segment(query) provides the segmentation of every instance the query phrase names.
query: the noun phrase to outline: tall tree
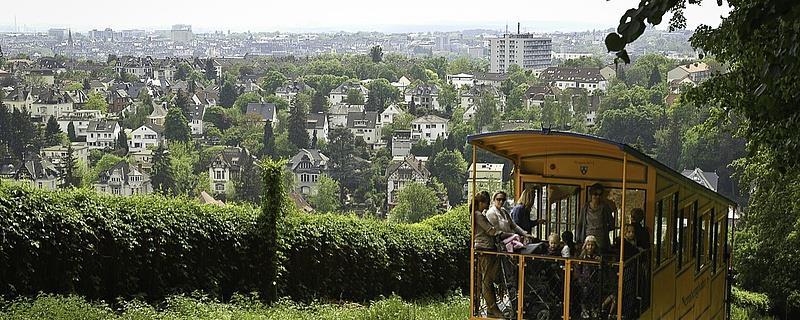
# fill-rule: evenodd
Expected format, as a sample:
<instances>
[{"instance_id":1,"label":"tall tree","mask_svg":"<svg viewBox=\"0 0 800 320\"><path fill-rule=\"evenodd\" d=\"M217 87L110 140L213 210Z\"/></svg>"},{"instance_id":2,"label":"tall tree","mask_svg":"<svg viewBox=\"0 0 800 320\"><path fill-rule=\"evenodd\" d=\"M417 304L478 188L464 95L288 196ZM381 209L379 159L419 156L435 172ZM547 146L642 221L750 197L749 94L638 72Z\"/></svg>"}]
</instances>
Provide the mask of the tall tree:
<instances>
[{"instance_id":1,"label":"tall tree","mask_svg":"<svg viewBox=\"0 0 800 320\"><path fill-rule=\"evenodd\" d=\"M151 177L151 181L153 189L165 195L171 195L175 193L176 189L175 181L173 176L171 163L169 153L163 145L159 145L159 147L154 151L152 159L153 164Z\"/></svg>"},{"instance_id":2,"label":"tall tree","mask_svg":"<svg viewBox=\"0 0 800 320\"><path fill-rule=\"evenodd\" d=\"M120 130L120 131L116 140L115 145L115 149L118 150L124 150L127 155L128 149L128 143L127 136L125 132L125 130Z\"/></svg>"},{"instance_id":3,"label":"tall tree","mask_svg":"<svg viewBox=\"0 0 800 320\"><path fill-rule=\"evenodd\" d=\"M459 93L457 89L454 85L448 83L442 86L442 89L439 93L438 97L438 101L439 105L443 108L446 116L449 117L451 116L454 109L459 103L460 97Z\"/></svg>"},{"instance_id":4,"label":"tall tree","mask_svg":"<svg viewBox=\"0 0 800 320\"><path fill-rule=\"evenodd\" d=\"M91 88L91 86L88 78L84 78L82 85L84 91L85 90L90 90Z\"/></svg>"},{"instance_id":5,"label":"tall tree","mask_svg":"<svg viewBox=\"0 0 800 320\"><path fill-rule=\"evenodd\" d=\"M347 194L356 190L364 181L365 177L364 173L369 170L369 164L362 158L367 156L368 150L358 148L357 140L350 130L346 128L333 128L329 134L330 139L328 143L326 152L330 159L329 168L329 176L340 183L340 201L344 202Z\"/></svg>"},{"instance_id":6,"label":"tall tree","mask_svg":"<svg viewBox=\"0 0 800 320\"><path fill-rule=\"evenodd\" d=\"M309 197L309 202L317 212L334 212L339 210L341 206L341 202L338 193L340 188L338 182L324 174L319 177L317 193Z\"/></svg>"},{"instance_id":7,"label":"tall tree","mask_svg":"<svg viewBox=\"0 0 800 320\"><path fill-rule=\"evenodd\" d=\"M420 183L414 182L404 186L398 195L397 205L392 210L389 215L389 219L392 221L410 223L415 223L421 221L427 217L436 213L439 205L439 200L434 190Z\"/></svg>"},{"instance_id":8,"label":"tall tree","mask_svg":"<svg viewBox=\"0 0 800 320\"><path fill-rule=\"evenodd\" d=\"M267 95L273 95L277 89L286 84L288 80L281 72L273 70L267 73L265 77L263 78L261 87Z\"/></svg>"},{"instance_id":9,"label":"tall tree","mask_svg":"<svg viewBox=\"0 0 800 320\"><path fill-rule=\"evenodd\" d=\"M498 113L497 110L497 101L493 94L490 93L489 90L484 90L481 94L476 104L476 114L473 116L476 132L481 132L487 126L493 122Z\"/></svg>"},{"instance_id":10,"label":"tall tree","mask_svg":"<svg viewBox=\"0 0 800 320\"><path fill-rule=\"evenodd\" d=\"M67 144L67 149L65 157L63 158L62 177L62 183L61 188L71 187L78 187L80 183L81 177L77 176L76 167L76 161L73 155L72 143Z\"/></svg>"},{"instance_id":11,"label":"tall tree","mask_svg":"<svg viewBox=\"0 0 800 320\"><path fill-rule=\"evenodd\" d=\"M372 60L373 63L378 63L382 62L383 56L383 54L381 46L377 45L378 46L373 46L370 51L370 56Z\"/></svg>"},{"instance_id":12,"label":"tall tree","mask_svg":"<svg viewBox=\"0 0 800 320\"><path fill-rule=\"evenodd\" d=\"M74 124L71 120L70 123L68 125L68 133L67 131L68 139L71 141L69 142L73 142L77 141L77 137Z\"/></svg>"},{"instance_id":13,"label":"tall tree","mask_svg":"<svg viewBox=\"0 0 800 320\"><path fill-rule=\"evenodd\" d=\"M650 78L648 84L648 88L651 88L661 83L662 81L662 77L658 67L654 67L650 76Z\"/></svg>"},{"instance_id":14,"label":"tall tree","mask_svg":"<svg viewBox=\"0 0 800 320\"><path fill-rule=\"evenodd\" d=\"M96 92L89 95L87 102L84 105L84 109L91 110L98 110L102 113L108 113L108 104L102 94Z\"/></svg>"},{"instance_id":15,"label":"tall tree","mask_svg":"<svg viewBox=\"0 0 800 320\"><path fill-rule=\"evenodd\" d=\"M261 172L260 168L253 157L249 156L249 152L247 156L243 157L241 165L242 171L238 179L234 181L236 199L254 204L259 204L262 196L262 187Z\"/></svg>"},{"instance_id":16,"label":"tall tree","mask_svg":"<svg viewBox=\"0 0 800 320\"><path fill-rule=\"evenodd\" d=\"M46 125L45 132L44 140L45 146L54 146L60 144L61 140L61 131L58 123L55 117L51 116L48 120Z\"/></svg>"},{"instance_id":17,"label":"tall tree","mask_svg":"<svg viewBox=\"0 0 800 320\"><path fill-rule=\"evenodd\" d=\"M226 79L220 89L220 104L225 107L228 108L232 107L239 95L237 90L232 82Z\"/></svg>"},{"instance_id":18,"label":"tall tree","mask_svg":"<svg viewBox=\"0 0 800 320\"><path fill-rule=\"evenodd\" d=\"M176 107L180 109L186 119L190 118L189 96L183 90L179 89L176 94L174 103Z\"/></svg>"},{"instance_id":19,"label":"tall tree","mask_svg":"<svg viewBox=\"0 0 800 320\"><path fill-rule=\"evenodd\" d=\"M209 58L205 60L205 77L208 81L209 80L213 81L217 79L217 72L213 58Z\"/></svg>"},{"instance_id":20,"label":"tall tree","mask_svg":"<svg viewBox=\"0 0 800 320\"><path fill-rule=\"evenodd\" d=\"M272 158L272 159L276 158L275 145L275 139L273 127L271 121L267 121L264 126L263 141L262 157L265 158Z\"/></svg>"},{"instance_id":21,"label":"tall tree","mask_svg":"<svg viewBox=\"0 0 800 320\"><path fill-rule=\"evenodd\" d=\"M367 84L366 88L370 91L366 102L365 109L369 111L383 112L388 106L396 102L400 99L400 94L397 88L391 85L387 79L375 79Z\"/></svg>"},{"instance_id":22,"label":"tall tree","mask_svg":"<svg viewBox=\"0 0 800 320\"><path fill-rule=\"evenodd\" d=\"M309 139L306 127L308 112L308 105L303 100L305 99L295 99L295 105L290 114L288 121L289 122L288 133L289 141L298 148L308 148L309 143Z\"/></svg>"},{"instance_id":23,"label":"tall tree","mask_svg":"<svg viewBox=\"0 0 800 320\"><path fill-rule=\"evenodd\" d=\"M460 152L445 150L435 154L431 166L431 174L442 182L447 191L448 200L452 206L462 201L463 181L463 173L467 171L467 164Z\"/></svg>"},{"instance_id":24,"label":"tall tree","mask_svg":"<svg viewBox=\"0 0 800 320\"><path fill-rule=\"evenodd\" d=\"M165 130L164 135L167 140L176 141L189 141L191 138L191 129L186 118L179 108L174 107L170 108L165 119Z\"/></svg>"},{"instance_id":25,"label":"tall tree","mask_svg":"<svg viewBox=\"0 0 800 320\"><path fill-rule=\"evenodd\" d=\"M347 95L345 99L345 103L347 104L354 105L364 105L364 96L358 89L352 88L347 91Z\"/></svg>"}]
</instances>

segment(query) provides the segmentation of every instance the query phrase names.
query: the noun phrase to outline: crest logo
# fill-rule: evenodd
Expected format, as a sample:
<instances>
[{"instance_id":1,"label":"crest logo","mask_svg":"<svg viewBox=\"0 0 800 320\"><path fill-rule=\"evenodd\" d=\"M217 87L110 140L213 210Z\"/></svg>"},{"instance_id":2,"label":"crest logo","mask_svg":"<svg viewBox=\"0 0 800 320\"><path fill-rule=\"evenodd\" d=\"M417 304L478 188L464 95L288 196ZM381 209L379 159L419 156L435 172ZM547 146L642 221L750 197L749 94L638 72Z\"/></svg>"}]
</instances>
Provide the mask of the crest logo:
<instances>
[{"instance_id":1,"label":"crest logo","mask_svg":"<svg viewBox=\"0 0 800 320\"><path fill-rule=\"evenodd\" d=\"M580 167L580 171L582 175L586 175L588 171L588 165L581 165Z\"/></svg>"}]
</instances>

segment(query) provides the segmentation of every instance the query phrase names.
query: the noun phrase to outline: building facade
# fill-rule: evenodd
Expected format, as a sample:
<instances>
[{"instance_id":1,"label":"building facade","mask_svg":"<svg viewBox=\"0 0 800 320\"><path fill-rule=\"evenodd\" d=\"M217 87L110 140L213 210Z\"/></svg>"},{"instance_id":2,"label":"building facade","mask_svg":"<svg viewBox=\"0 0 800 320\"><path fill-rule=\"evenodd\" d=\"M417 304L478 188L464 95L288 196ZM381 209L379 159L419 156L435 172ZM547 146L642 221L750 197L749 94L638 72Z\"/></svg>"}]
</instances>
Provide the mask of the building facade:
<instances>
[{"instance_id":1,"label":"building facade","mask_svg":"<svg viewBox=\"0 0 800 320\"><path fill-rule=\"evenodd\" d=\"M545 37L541 37L528 33L522 34L518 33L516 34L505 34L500 38L493 38L489 39L489 55L490 65L489 72L494 73L505 73L511 65L515 64L527 70L541 70L550 67L551 63L552 39Z\"/></svg>"}]
</instances>

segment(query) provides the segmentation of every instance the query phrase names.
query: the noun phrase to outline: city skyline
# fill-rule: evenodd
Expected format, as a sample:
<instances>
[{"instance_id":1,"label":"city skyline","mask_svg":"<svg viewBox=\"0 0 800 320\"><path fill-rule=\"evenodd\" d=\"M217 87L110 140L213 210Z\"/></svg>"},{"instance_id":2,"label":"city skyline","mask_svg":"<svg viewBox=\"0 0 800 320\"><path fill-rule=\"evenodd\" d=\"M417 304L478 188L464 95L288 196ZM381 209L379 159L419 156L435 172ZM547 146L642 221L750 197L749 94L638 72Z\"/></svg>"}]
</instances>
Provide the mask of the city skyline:
<instances>
[{"instance_id":1,"label":"city skyline","mask_svg":"<svg viewBox=\"0 0 800 320\"><path fill-rule=\"evenodd\" d=\"M352 32L365 31L388 32L454 31L469 29L503 30L508 25L509 30L516 31L516 23L521 23L523 32L579 31L615 27L626 9L637 6L638 1L575 0L551 1L540 3L505 3L506 7L517 7L510 12L526 12L526 15L508 14L509 10L485 10L485 3L473 0L457 2L426 2L419 0L409 0L398 6L387 7L383 10L377 9L373 3L363 0L311 3L300 10L290 2L264 4L243 0L230 0L225 7L216 7L209 1L198 1L189 6L145 0L137 3L136 8L158 8L143 14L131 14L124 10L102 10L104 4L98 0L88 0L67 6L51 0L18 3L8 6L0 18L0 31L45 31L49 28L68 28L78 32L106 28L119 29L168 30L172 24L190 24L196 33L205 33L217 31L246 32L334 32L339 31ZM692 29L701 24L718 25L721 15L726 15L729 9L708 1L704 6L690 5L685 12L688 27ZM666 19L658 28L667 28ZM552 14L569 10L569 14ZM56 10L39 10L44 7Z\"/></svg>"}]
</instances>

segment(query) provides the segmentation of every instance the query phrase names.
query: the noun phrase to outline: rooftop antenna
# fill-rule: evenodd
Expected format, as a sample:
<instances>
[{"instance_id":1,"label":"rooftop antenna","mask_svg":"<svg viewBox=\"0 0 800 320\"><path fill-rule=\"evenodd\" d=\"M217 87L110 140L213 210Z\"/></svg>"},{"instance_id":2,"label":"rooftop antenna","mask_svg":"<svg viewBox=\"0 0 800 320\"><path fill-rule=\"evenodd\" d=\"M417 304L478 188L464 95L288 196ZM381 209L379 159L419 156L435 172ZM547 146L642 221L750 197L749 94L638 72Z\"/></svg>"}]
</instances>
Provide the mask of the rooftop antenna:
<instances>
[{"instance_id":1,"label":"rooftop antenna","mask_svg":"<svg viewBox=\"0 0 800 320\"><path fill-rule=\"evenodd\" d=\"M505 33L508 34L508 23L506 23L505 28Z\"/></svg>"},{"instance_id":2,"label":"rooftop antenna","mask_svg":"<svg viewBox=\"0 0 800 320\"><path fill-rule=\"evenodd\" d=\"M520 35L520 26L521 26L520 22L518 22L517 34Z\"/></svg>"}]
</instances>

